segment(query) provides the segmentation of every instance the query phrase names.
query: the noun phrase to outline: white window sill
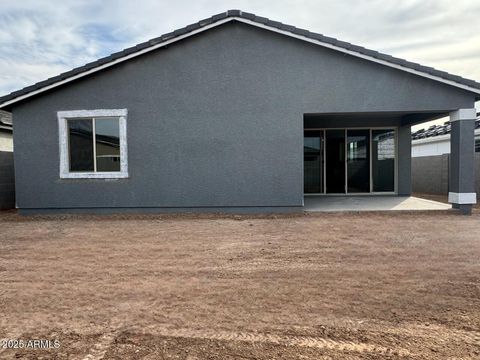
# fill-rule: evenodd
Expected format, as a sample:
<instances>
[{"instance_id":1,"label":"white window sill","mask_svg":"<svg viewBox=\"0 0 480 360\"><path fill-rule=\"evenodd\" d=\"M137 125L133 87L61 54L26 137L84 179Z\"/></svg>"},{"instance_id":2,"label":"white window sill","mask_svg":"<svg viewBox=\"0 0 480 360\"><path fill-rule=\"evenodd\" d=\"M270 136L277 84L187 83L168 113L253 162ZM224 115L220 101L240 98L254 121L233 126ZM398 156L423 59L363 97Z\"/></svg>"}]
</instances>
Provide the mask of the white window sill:
<instances>
[{"instance_id":1,"label":"white window sill","mask_svg":"<svg viewBox=\"0 0 480 360\"><path fill-rule=\"evenodd\" d=\"M60 175L61 180L62 179L113 179L128 178L128 173L120 172L106 172L86 173L82 172L82 173L78 172L80 173L65 173Z\"/></svg>"}]
</instances>

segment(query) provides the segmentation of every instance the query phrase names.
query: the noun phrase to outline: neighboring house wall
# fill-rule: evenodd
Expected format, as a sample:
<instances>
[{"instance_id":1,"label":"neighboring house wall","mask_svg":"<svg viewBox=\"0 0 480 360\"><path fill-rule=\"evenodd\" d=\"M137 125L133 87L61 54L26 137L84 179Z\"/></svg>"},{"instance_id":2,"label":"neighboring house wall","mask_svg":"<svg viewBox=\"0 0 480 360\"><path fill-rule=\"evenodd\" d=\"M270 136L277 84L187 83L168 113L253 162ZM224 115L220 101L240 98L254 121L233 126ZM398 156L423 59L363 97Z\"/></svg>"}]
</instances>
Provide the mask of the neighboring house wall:
<instances>
[{"instance_id":1,"label":"neighboring house wall","mask_svg":"<svg viewBox=\"0 0 480 360\"><path fill-rule=\"evenodd\" d=\"M12 126L12 122L11 113L1 110L0 111L0 151L9 151L9 152L13 151L13 141Z\"/></svg>"},{"instance_id":2,"label":"neighboring house wall","mask_svg":"<svg viewBox=\"0 0 480 360\"><path fill-rule=\"evenodd\" d=\"M412 157L433 156L445 154L450 154L450 135L444 135L436 137L417 140L412 140Z\"/></svg>"},{"instance_id":3,"label":"neighboring house wall","mask_svg":"<svg viewBox=\"0 0 480 360\"><path fill-rule=\"evenodd\" d=\"M13 151L13 137L12 133L6 132L0 130L0 151L4 151L11 152Z\"/></svg>"},{"instance_id":4,"label":"neighboring house wall","mask_svg":"<svg viewBox=\"0 0 480 360\"><path fill-rule=\"evenodd\" d=\"M0 151L0 210L11 209L15 207L15 193L14 174L13 153L11 152Z\"/></svg>"},{"instance_id":5,"label":"neighboring house wall","mask_svg":"<svg viewBox=\"0 0 480 360\"><path fill-rule=\"evenodd\" d=\"M442 154L444 155L416 157L412 158L412 184L413 192L421 193L440 194L448 195L449 187L448 188L449 181L448 176L449 166L449 154ZM480 153L475 153L476 190L477 194L480 194Z\"/></svg>"},{"instance_id":6,"label":"neighboring house wall","mask_svg":"<svg viewBox=\"0 0 480 360\"><path fill-rule=\"evenodd\" d=\"M450 154L450 136L448 133L447 135L443 135L414 140L412 142L412 157L433 156L445 154ZM480 130L475 130L475 136L476 144L480 143Z\"/></svg>"},{"instance_id":7,"label":"neighboring house wall","mask_svg":"<svg viewBox=\"0 0 480 360\"><path fill-rule=\"evenodd\" d=\"M237 23L228 23L217 28L116 66L13 107L16 176L17 182L17 203L20 208L165 207L179 208L188 207L301 207L303 203L303 113L398 111L448 111L459 108L473 108L474 95L430 80L294 39ZM60 180L57 111L83 109L119 109L128 108L127 126L129 178L114 180ZM399 192L408 194L410 190L410 126L399 129ZM367 121L357 126L371 126Z\"/></svg>"}]
</instances>

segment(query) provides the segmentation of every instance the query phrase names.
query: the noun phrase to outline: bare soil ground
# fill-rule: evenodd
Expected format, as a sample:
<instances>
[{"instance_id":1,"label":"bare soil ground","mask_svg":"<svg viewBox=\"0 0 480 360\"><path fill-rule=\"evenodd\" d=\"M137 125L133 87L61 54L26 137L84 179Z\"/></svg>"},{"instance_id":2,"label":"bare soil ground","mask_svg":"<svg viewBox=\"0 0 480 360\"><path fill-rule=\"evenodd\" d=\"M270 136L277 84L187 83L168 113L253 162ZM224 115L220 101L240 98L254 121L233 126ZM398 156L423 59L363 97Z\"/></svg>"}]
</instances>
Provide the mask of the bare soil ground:
<instances>
[{"instance_id":1,"label":"bare soil ground","mask_svg":"<svg viewBox=\"0 0 480 360\"><path fill-rule=\"evenodd\" d=\"M462 217L452 212L396 213L347 213L288 216L64 216L22 217L14 213L0 213L0 339L47 339L60 341L59 349L0 349L0 358L47 359L391 359L403 358L414 359L480 358L480 213Z\"/></svg>"}]
</instances>

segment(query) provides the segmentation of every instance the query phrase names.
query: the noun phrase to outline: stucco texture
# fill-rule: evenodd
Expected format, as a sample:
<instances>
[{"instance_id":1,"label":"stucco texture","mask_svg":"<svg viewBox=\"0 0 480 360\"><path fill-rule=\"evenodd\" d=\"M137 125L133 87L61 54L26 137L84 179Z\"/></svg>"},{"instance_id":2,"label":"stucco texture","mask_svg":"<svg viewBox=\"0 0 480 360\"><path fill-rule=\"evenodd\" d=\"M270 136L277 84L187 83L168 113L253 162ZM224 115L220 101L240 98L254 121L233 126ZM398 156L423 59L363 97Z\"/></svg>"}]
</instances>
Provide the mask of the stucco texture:
<instances>
[{"instance_id":1,"label":"stucco texture","mask_svg":"<svg viewBox=\"0 0 480 360\"><path fill-rule=\"evenodd\" d=\"M219 208L238 207L301 208L303 204L303 114L308 113L450 110L473 107L473 94L407 73L244 24L229 23L129 61L13 107L17 203L20 208L126 208L137 207L170 208L212 207ZM129 178L117 180L60 180L57 110L106 109L128 108L127 126ZM398 163L407 163L404 173L409 183L410 147ZM361 121L357 126L369 126L368 121Z\"/></svg>"}]
</instances>

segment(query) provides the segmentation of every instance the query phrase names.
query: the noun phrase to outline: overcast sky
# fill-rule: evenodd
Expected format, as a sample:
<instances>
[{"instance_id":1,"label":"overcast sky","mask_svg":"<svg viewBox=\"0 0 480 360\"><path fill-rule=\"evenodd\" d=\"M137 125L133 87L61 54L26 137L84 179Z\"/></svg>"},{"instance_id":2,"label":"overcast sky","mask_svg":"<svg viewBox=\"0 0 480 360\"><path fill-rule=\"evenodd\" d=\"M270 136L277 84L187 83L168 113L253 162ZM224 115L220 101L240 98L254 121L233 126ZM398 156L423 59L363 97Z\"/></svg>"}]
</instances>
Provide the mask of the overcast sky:
<instances>
[{"instance_id":1,"label":"overcast sky","mask_svg":"<svg viewBox=\"0 0 480 360\"><path fill-rule=\"evenodd\" d=\"M187 1L131 0L120 1L108 0L0 0L0 96L101 57L228 9L239 9L340 39L479 81L480 75L480 0L298 0L294 1L280 0Z\"/></svg>"}]
</instances>

